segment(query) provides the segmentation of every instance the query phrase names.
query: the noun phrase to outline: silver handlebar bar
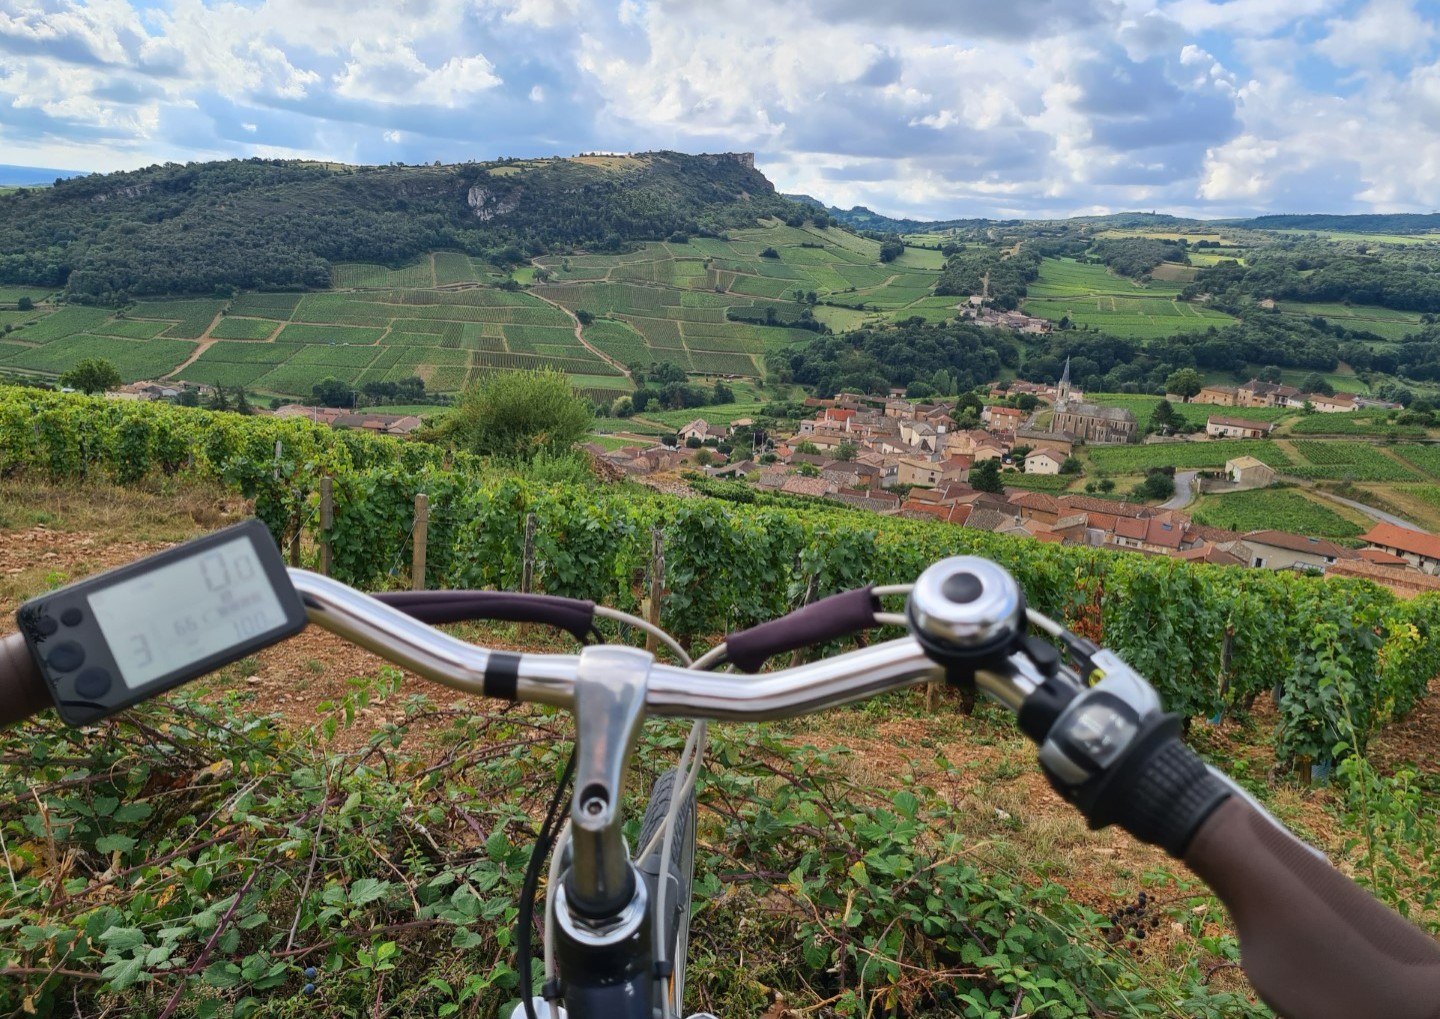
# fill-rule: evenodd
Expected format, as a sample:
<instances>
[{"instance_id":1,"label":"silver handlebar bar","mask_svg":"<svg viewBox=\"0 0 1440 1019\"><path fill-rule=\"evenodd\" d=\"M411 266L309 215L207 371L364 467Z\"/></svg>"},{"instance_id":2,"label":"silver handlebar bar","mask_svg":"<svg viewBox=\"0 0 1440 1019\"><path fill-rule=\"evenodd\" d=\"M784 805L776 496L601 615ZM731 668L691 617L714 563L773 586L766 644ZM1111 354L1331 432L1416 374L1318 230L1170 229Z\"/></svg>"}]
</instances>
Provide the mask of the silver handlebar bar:
<instances>
[{"instance_id":1,"label":"silver handlebar bar","mask_svg":"<svg viewBox=\"0 0 1440 1019\"><path fill-rule=\"evenodd\" d=\"M418 675L461 692L573 708L581 655L503 653L491 651L461 641L343 584L310 571L291 569L289 574L304 603L311 622ZM699 672L659 663L652 666L645 698L646 712L651 715L738 721L760 721L793 717L860 700L888 691L944 678L944 669L936 664L913 637L905 637L756 677ZM1010 655L1006 671L983 670L976 675L976 686L1015 711L1044 679L1026 654ZM499 667L513 675L513 695L499 692L493 676Z\"/></svg>"}]
</instances>

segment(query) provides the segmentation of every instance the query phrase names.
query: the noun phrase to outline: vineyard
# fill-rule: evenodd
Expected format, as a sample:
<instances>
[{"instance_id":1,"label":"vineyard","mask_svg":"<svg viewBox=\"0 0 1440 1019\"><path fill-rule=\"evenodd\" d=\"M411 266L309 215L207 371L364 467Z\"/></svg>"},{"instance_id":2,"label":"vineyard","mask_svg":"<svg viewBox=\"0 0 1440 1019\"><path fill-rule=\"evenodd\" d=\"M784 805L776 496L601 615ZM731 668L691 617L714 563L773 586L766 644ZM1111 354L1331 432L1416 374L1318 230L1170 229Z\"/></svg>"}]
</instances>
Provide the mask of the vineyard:
<instances>
[{"instance_id":1,"label":"vineyard","mask_svg":"<svg viewBox=\"0 0 1440 1019\"><path fill-rule=\"evenodd\" d=\"M625 366L670 361L689 373L759 378L765 352L814 334L782 325L798 317L807 291L836 306L823 309L841 329L918 315L932 321L954 316L955 300L933 298L937 257L925 252L894 266L877 267L878 244L832 229L800 229L776 225L732 232L730 238L646 244L639 251L617 255L544 256L526 278L542 272L548 281L519 292L500 270L457 252L438 252L404 268L348 263L335 266L332 292L302 294L243 294L232 299L146 300L118 312L89 307L41 305L26 313L4 311L12 330L0 344L0 370L54 375L91 355L114 361L125 381L168 376L199 384L243 385L262 395L303 396L327 376L355 386L419 375L433 391L454 391L492 371L550 366L587 381L583 389L614 396L634 388L613 365L575 339L576 311L596 317L586 328L586 340L606 356ZM332 352L325 357L296 357L299 345L318 345ZM197 359L179 369L195 353L194 340L207 344ZM239 342L260 348L252 354L236 354ZM781 326L755 325L770 314ZM779 258L760 257L767 247L777 249ZM466 351L465 356L444 356L445 349Z\"/></svg>"},{"instance_id":2,"label":"vineyard","mask_svg":"<svg viewBox=\"0 0 1440 1019\"><path fill-rule=\"evenodd\" d=\"M1205 496L1187 510L1198 523L1240 532L1276 529L1294 534L1332 538L1350 538L1362 534L1365 528L1295 490L1263 489Z\"/></svg>"},{"instance_id":3,"label":"vineyard","mask_svg":"<svg viewBox=\"0 0 1440 1019\"><path fill-rule=\"evenodd\" d=\"M512 935L530 843L574 733L566 713L488 709L424 696L394 670L320 677L326 663L276 652L275 675L231 672L82 731L46 718L4 733L0 818L10 879L0 917L0 1008L40 1016L90 1006L116 1014L242 1019L295 1014L496 1016L519 992ZM307 565L328 545L337 578L372 589L407 584L414 494L430 496L429 585L516 587L524 567L526 522L532 523L535 589L635 608L652 586L648 567L657 531L664 551L662 623L697 645L840 588L912 579L932 559L962 551L990 556L1015 572L1033 604L1122 652L1188 718L1207 717L1280 688L1280 758L1340 756L1412 709L1440 664L1440 599L1400 600L1366 583L1206 567L1084 548L1060 548L937 524L767 499L747 505L618 486L538 486L432 447L276 420L0 388L0 473L19 481L111 480L170 495L218 485L247 496L282 542L298 531ZM1210 979L1239 952L1221 912L1188 875L1172 875L1163 858L1037 804L1032 749L996 711L920 713L920 698L899 695L801 723L715 726L701 803L690 993L719 1015L763 1015L781 988L792 1006L818 1015L1049 1016L1266 1016L1239 981ZM1433 926L1435 836L1412 773L1381 780L1347 756L1325 797L1305 797L1303 820L1343 818L1327 847L1382 896ZM684 738L674 725L654 724L639 739L633 789L646 790ZM1268 742L1255 725L1195 726L1191 736L1211 760L1242 741ZM1300 797L1272 794L1246 758L1235 772L1288 819ZM323 475L335 479L335 523L320 528L314 489ZM315 715L300 715L289 694L322 677L339 695L311 691ZM1150 940L1116 937L1142 926L1128 918L1154 916ZM711 482L716 492L754 494L746 485ZM66 861L62 895L47 859ZM893 740L882 759L862 749ZM1372 799L1353 816L1356 788Z\"/></svg>"},{"instance_id":4,"label":"vineyard","mask_svg":"<svg viewBox=\"0 0 1440 1019\"><path fill-rule=\"evenodd\" d=\"M1292 443L1305 462L1289 468L1285 472L1298 477L1366 482L1414 482L1422 480L1420 476L1384 454L1372 444L1358 442L1299 440Z\"/></svg>"},{"instance_id":5,"label":"vineyard","mask_svg":"<svg viewBox=\"0 0 1440 1019\"><path fill-rule=\"evenodd\" d=\"M1182 469L1222 467L1228 460L1243 456L1252 456L1283 473L1291 473L1293 465L1282 449L1271 440L1243 439L1092 447L1089 456L1094 469L1108 474L1138 474L1150 469L1170 466Z\"/></svg>"},{"instance_id":6,"label":"vineyard","mask_svg":"<svg viewBox=\"0 0 1440 1019\"><path fill-rule=\"evenodd\" d=\"M780 615L811 598L862 585L906 582L943 556L967 552L991 557L1016 573L1034 606L1103 639L1155 682L1170 707L1187 717L1212 715L1282 684L1283 752L1325 759L1342 740L1359 747L1379 725L1410 710L1440 663L1440 603L1433 598L1403 602L1368 583L1205 567L1080 547L1058 547L930 522L893 519L839 507L795 509L665 497L649 489L540 487L509 478L487 479L479 462L429 446L319 428L301 420L260 419L9 389L0 400L0 471L60 478L103 477L126 483L184 473L213 479L254 500L257 513L285 545L298 528L312 557L323 542L332 551L334 576L365 589L400 583L409 573L414 496L425 491L430 505L427 582L433 586L514 589L520 583L526 517L534 517L537 590L636 609L645 596L653 530L662 533L666 565L662 625L694 643ZM335 478L334 525L321 532L315 507L320 477Z\"/></svg>"}]
</instances>

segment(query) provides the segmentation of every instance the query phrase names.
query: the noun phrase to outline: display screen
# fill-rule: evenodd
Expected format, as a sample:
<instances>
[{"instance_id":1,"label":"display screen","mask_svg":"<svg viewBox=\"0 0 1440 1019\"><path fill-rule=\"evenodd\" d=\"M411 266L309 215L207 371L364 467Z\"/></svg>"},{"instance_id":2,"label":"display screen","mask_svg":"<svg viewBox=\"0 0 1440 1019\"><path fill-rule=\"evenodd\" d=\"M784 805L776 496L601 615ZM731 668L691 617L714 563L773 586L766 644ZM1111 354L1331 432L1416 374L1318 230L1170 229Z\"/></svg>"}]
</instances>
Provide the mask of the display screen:
<instances>
[{"instance_id":1,"label":"display screen","mask_svg":"<svg viewBox=\"0 0 1440 1019\"><path fill-rule=\"evenodd\" d=\"M133 690L285 625L287 617L249 538L241 537L87 595L90 607L114 657L125 685Z\"/></svg>"}]
</instances>

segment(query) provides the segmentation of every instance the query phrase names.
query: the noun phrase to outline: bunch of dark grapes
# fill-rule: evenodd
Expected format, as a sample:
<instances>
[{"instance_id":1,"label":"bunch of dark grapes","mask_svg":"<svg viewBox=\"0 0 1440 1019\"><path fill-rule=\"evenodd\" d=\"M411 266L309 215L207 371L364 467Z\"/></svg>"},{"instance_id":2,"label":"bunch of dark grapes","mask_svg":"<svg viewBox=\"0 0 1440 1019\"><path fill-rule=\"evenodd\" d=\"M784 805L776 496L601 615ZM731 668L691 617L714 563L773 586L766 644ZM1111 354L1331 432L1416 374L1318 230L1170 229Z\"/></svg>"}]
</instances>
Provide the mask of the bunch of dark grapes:
<instances>
[{"instance_id":1,"label":"bunch of dark grapes","mask_svg":"<svg viewBox=\"0 0 1440 1019\"><path fill-rule=\"evenodd\" d=\"M1143 948L1138 944L1146 939L1148 930L1158 928L1160 921L1159 916L1150 915L1149 908L1151 904L1146 892L1142 891L1137 894L1134 902L1118 908L1109 915L1110 927L1105 936L1111 944L1125 944L1133 949L1136 956L1143 956Z\"/></svg>"}]
</instances>

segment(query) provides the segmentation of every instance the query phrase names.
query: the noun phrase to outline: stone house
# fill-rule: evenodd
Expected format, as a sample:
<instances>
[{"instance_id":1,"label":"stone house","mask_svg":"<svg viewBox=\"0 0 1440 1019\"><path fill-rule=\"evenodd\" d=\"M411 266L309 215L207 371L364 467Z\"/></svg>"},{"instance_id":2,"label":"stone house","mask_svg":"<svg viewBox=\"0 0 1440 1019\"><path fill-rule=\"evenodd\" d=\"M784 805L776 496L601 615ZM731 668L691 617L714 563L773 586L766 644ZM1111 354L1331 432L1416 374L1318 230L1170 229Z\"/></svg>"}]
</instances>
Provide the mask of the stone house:
<instances>
[{"instance_id":1,"label":"stone house","mask_svg":"<svg viewBox=\"0 0 1440 1019\"><path fill-rule=\"evenodd\" d=\"M1377 523L1362 537L1370 546L1402 558L1422 572L1433 575L1440 574L1440 538L1426 532L1401 527L1387 523Z\"/></svg>"},{"instance_id":2,"label":"stone house","mask_svg":"<svg viewBox=\"0 0 1440 1019\"><path fill-rule=\"evenodd\" d=\"M1267 438L1274 426L1274 422L1263 422L1250 419L1213 415L1207 419L1206 432L1210 436L1220 438Z\"/></svg>"},{"instance_id":3,"label":"stone house","mask_svg":"<svg viewBox=\"0 0 1440 1019\"><path fill-rule=\"evenodd\" d=\"M1024 457L1024 472L1030 474L1058 475L1063 464L1063 459L1049 449L1034 449Z\"/></svg>"}]
</instances>

